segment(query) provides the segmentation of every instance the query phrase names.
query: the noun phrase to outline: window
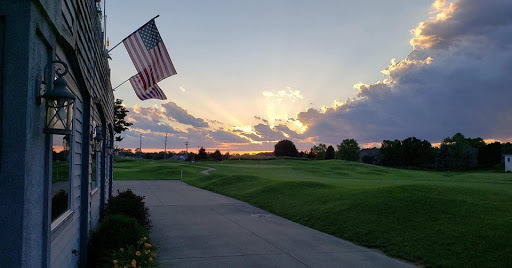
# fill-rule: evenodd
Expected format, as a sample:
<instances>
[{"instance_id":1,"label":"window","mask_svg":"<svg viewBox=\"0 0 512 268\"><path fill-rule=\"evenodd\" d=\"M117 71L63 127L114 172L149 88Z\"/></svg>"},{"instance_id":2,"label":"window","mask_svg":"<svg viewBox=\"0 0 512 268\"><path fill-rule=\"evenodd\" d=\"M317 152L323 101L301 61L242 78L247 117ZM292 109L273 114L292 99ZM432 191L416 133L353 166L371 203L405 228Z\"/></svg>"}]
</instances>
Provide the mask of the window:
<instances>
[{"instance_id":1,"label":"window","mask_svg":"<svg viewBox=\"0 0 512 268\"><path fill-rule=\"evenodd\" d=\"M52 222L58 218L70 209L70 170L71 164L70 141L72 136L68 135L52 135L52 187L51 218Z\"/></svg>"},{"instance_id":2,"label":"window","mask_svg":"<svg viewBox=\"0 0 512 268\"><path fill-rule=\"evenodd\" d=\"M93 137L92 146L92 153L91 174L91 189L95 190L94 189L98 188L98 182L100 178L101 174L101 161L102 157L101 154L102 152L98 150L98 144L97 140ZM97 133L98 129L95 127L99 125L97 121L93 119L93 129L94 137L100 133Z\"/></svg>"},{"instance_id":3,"label":"window","mask_svg":"<svg viewBox=\"0 0 512 268\"><path fill-rule=\"evenodd\" d=\"M510 157L508 157L507 160L507 162L510 162Z\"/></svg>"}]
</instances>

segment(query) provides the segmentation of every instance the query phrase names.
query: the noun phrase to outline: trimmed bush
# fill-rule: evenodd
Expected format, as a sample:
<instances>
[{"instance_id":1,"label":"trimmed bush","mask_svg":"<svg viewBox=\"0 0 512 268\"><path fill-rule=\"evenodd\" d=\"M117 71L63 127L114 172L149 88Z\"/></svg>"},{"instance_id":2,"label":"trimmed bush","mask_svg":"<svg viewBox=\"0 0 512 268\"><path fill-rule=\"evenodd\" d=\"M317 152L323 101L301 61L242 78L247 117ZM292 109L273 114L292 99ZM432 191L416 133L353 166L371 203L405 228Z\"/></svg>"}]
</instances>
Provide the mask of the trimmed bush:
<instances>
[{"instance_id":1,"label":"trimmed bush","mask_svg":"<svg viewBox=\"0 0 512 268\"><path fill-rule=\"evenodd\" d=\"M111 198L105 208L104 212L104 216L115 215L124 215L136 219L139 224L147 229L151 229L151 222L149 216L149 209L145 205L144 196L139 196L134 193L129 189L121 193L118 190L118 195Z\"/></svg>"},{"instance_id":2,"label":"trimmed bush","mask_svg":"<svg viewBox=\"0 0 512 268\"><path fill-rule=\"evenodd\" d=\"M131 246L133 247L137 246L139 239L148 236L148 230L141 226L135 219L121 215L111 215L106 217L105 217L96 230L91 233L88 251L88 266L93 267L112 266L112 256L114 251Z\"/></svg>"}]
</instances>

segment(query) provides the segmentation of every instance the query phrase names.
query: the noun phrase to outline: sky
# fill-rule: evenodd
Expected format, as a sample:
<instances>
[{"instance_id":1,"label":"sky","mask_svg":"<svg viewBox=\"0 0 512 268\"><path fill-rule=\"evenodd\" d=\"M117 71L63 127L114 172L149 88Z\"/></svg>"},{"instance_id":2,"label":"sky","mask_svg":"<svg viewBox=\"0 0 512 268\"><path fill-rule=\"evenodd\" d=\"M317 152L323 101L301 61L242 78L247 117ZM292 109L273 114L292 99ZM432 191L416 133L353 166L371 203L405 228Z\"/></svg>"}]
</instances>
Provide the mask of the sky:
<instances>
[{"instance_id":1,"label":"sky","mask_svg":"<svg viewBox=\"0 0 512 268\"><path fill-rule=\"evenodd\" d=\"M224 152L272 151L276 142L283 139L292 140L301 151L319 143L337 145L344 139L355 138L362 147L377 146L385 139L403 139L413 136L435 143L458 132L470 137L481 137L488 140L510 141L512 137L512 15L512 0L460 0L320 1L278 0L242 1L176 1L160 0L123 2L106 0L107 32L111 47L157 14L156 24L178 73L158 83L169 99L140 101L128 82L114 90L115 97L123 100L129 112L127 119L134 125L122 134L125 138L116 145L125 148L138 148L140 134L144 151L162 151L167 133L167 149L178 151L184 149L187 140L193 152L199 145L210 151L218 149ZM113 88L136 73L124 46L120 45L111 52L111 79Z\"/></svg>"}]
</instances>

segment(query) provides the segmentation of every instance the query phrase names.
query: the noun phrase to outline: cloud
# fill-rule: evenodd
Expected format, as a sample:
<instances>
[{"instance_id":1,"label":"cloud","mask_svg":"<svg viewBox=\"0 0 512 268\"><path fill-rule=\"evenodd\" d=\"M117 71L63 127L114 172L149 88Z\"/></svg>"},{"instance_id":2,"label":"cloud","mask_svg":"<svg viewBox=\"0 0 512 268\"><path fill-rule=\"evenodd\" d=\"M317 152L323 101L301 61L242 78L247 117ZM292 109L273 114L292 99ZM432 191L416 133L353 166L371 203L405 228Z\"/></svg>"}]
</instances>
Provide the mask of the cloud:
<instances>
[{"instance_id":1,"label":"cloud","mask_svg":"<svg viewBox=\"0 0 512 268\"><path fill-rule=\"evenodd\" d=\"M150 130L154 132L173 133L180 133L181 131L175 129L163 121L166 119L166 115L159 106L143 107L137 105L132 108L128 107L129 111L126 121L131 122L135 125L131 128Z\"/></svg>"},{"instance_id":2,"label":"cloud","mask_svg":"<svg viewBox=\"0 0 512 268\"><path fill-rule=\"evenodd\" d=\"M412 136L436 142L459 131L470 137L480 136L485 139L506 140L512 138L512 74L512 2L507 0L458 0L454 1L437 0L432 3L432 19L420 23L412 32L411 53L402 60L392 59L387 68L382 71L385 79L373 83L366 81L354 85L354 96L345 100L335 100L331 103L318 109L304 109L308 106L300 91L290 88L274 91L262 91L264 109L262 116L254 115L258 123L227 128L217 121L195 117L173 102L145 108L134 106L128 117L134 121L133 129L126 133L126 144L138 144L139 134L143 133L143 146L162 147L165 133L169 133L168 147L183 148L184 141L189 141L192 149L195 145L225 150L272 150L276 140L291 139L301 151L319 143L336 144L347 138L356 138L360 144L378 143L385 139L402 139Z\"/></svg>"},{"instance_id":3,"label":"cloud","mask_svg":"<svg viewBox=\"0 0 512 268\"><path fill-rule=\"evenodd\" d=\"M200 118L197 118L191 115L184 109L180 107L175 103L173 102L167 102L169 103L162 104L162 106L165 110L167 116L171 119L183 124L201 128L202 127L207 127L209 126L207 122Z\"/></svg>"},{"instance_id":4,"label":"cloud","mask_svg":"<svg viewBox=\"0 0 512 268\"><path fill-rule=\"evenodd\" d=\"M242 138L237 135L227 131L221 130L214 130L216 131L211 131L209 134L213 140L214 140L218 143L248 143L248 140Z\"/></svg>"},{"instance_id":5,"label":"cloud","mask_svg":"<svg viewBox=\"0 0 512 268\"><path fill-rule=\"evenodd\" d=\"M443 48L463 42L508 43L510 36L502 36L507 33L510 33L512 2L505 0L491 0L487 1L475 0L460 0L450 3L443 1L435 1L433 6L436 17L429 21L420 23L417 28L412 31L414 35L410 43L416 48L427 48L432 47L439 48Z\"/></svg>"},{"instance_id":6,"label":"cloud","mask_svg":"<svg viewBox=\"0 0 512 268\"><path fill-rule=\"evenodd\" d=\"M262 93L264 97L270 98L274 100L275 102L280 103L285 99L291 100L293 102L303 99L303 95L302 97L300 90L295 90L290 87L287 87L286 89L273 92L274 91L263 91Z\"/></svg>"},{"instance_id":7,"label":"cloud","mask_svg":"<svg viewBox=\"0 0 512 268\"><path fill-rule=\"evenodd\" d=\"M435 17L431 21L423 22L413 31L414 35L411 42L415 49L402 61L393 60L383 73L387 76L385 80L370 84L359 83L354 86L358 91L355 97L335 106L321 110L311 109L298 114L297 119L308 126L305 136L318 137L319 141L335 144L346 138L355 138L364 143L413 136L438 141L459 131L468 136L480 136L485 138L506 139L512 137L512 106L509 101L512 96L512 2L500 0L483 1L469 0L460 0L450 3L438 0L433 4Z\"/></svg>"},{"instance_id":8,"label":"cloud","mask_svg":"<svg viewBox=\"0 0 512 268\"><path fill-rule=\"evenodd\" d=\"M258 116L254 116L254 118L261 121L266 124L270 123L267 121L269 120L267 120L263 118Z\"/></svg>"},{"instance_id":9,"label":"cloud","mask_svg":"<svg viewBox=\"0 0 512 268\"><path fill-rule=\"evenodd\" d=\"M250 144L250 141L236 134L218 127L214 129L204 122L208 121L213 123L211 124L221 125L220 121L196 118L191 115L185 110L171 102L160 105L156 105L148 107L143 107L136 105L133 107L126 107L129 111L126 121L134 123L129 130L123 133L124 139L117 146L128 148L138 148L141 136L142 134L142 148L164 148L167 133L167 148L171 150L180 150L185 147L184 143L188 141L191 149L197 146L214 149L232 150L235 145L245 145Z\"/></svg>"}]
</instances>

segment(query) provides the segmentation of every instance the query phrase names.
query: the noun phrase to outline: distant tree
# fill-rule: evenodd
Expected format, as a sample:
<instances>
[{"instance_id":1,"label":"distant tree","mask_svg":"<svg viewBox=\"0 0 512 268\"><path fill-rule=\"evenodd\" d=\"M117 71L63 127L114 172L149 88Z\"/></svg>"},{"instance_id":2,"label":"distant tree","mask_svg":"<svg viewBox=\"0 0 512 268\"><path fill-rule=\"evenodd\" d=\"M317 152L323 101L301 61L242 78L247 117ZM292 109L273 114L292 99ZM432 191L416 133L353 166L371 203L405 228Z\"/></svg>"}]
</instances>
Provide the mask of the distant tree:
<instances>
[{"instance_id":1,"label":"distant tree","mask_svg":"<svg viewBox=\"0 0 512 268\"><path fill-rule=\"evenodd\" d=\"M389 140L384 140L381 145L381 163L386 166L396 166L419 167L428 167L432 168L435 162L436 150L432 147L431 143L426 140L421 140L415 137L409 137L402 141L398 140L391 141Z\"/></svg>"},{"instance_id":2,"label":"distant tree","mask_svg":"<svg viewBox=\"0 0 512 268\"><path fill-rule=\"evenodd\" d=\"M375 162L375 157L370 155L364 155L361 160L362 160L363 163L372 164L376 163Z\"/></svg>"},{"instance_id":3,"label":"distant tree","mask_svg":"<svg viewBox=\"0 0 512 268\"><path fill-rule=\"evenodd\" d=\"M186 160L187 161L191 162L192 161L197 161L199 160L199 156L196 154L192 152L189 152Z\"/></svg>"},{"instance_id":4,"label":"distant tree","mask_svg":"<svg viewBox=\"0 0 512 268\"><path fill-rule=\"evenodd\" d=\"M481 167L491 167L500 163L501 162L501 158L502 152L501 154L502 147L500 142L496 142L485 145L485 146L480 148L478 152L478 165Z\"/></svg>"},{"instance_id":5,"label":"distant tree","mask_svg":"<svg viewBox=\"0 0 512 268\"><path fill-rule=\"evenodd\" d=\"M431 167L434 163L435 159L435 155L434 150L429 142L426 140L421 141L415 137L410 137L401 141L402 151L402 158L400 162L405 166L410 166L421 167L419 166L427 167Z\"/></svg>"},{"instance_id":6,"label":"distant tree","mask_svg":"<svg viewBox=\"0 0 512 268\"><path fill-rule=\"evenodd\" d=\"M274 155L277 156L282 156L297 157L298 153L298 151L295 146L293 142L289 140L280 140L274 147Z\"/></svg>"},{"instance_id":7,"label":"distant tree","mask_svg":"<svg viewBox=\"0 0 512 268\"><path fill-rule=\"evenodd\" d=\"M359 159L359 154L360 148L356 140L354 139L344 139L340 145L337 145L338 148L337 157L339 159L350 161L358 161Z\"/></svg>"},{"instance_id":8,"label":"distant tree","mask_svg":"<svg viewBox=\"0 0 512 268\"><path fill-rule=\"evenodd\" d=\"M128 111L123 104L123 100L121 99L116 99L116 100L114 104L114 131L116 134L120 134L124 131L130 128L128 127L134 124L129 122L128 122L124 119L127 115ZM115 137L116 142L117 141L121 141L124 137L120 135L119 135Z\"/></svg>"},{"instance_id":9,"label":"distant tree","mask_svg":"<svg viewBox=\"0 0 512 268\"><path fill-rule=\"evenodd\" d=\"M314 159L322 160L326 159L325 155L326 155L327 148L326 144L319 143L321 144L317 145L314 145L311 149L311 155L312 155Z\"/></svg>"},{"instance_id":10,"label":"distant tree","mask_svg":"<svg viewBox=\"0 0 512 268\"><path fill-rule=\"evenodd\" d=\"M212 158L216 161L222 161L222 155L221 153L218 149L212 154Z\"/></svg>"},{"instance_id":11,"label":"distant tree","mask_svg":"<svg viewBox=\"0 0 512 268\"><path fill-rule=\"evenodd\" d=\"M437 154L435 166L436 169L441 170L446 170L451 168L454 166L454 162L450 148L447 144L441 144L440 148Z\"/></svg>"},{"instance_id":12,"label":"distant tree","mask_svg":"<svg viewBox=\"0 0 512 268\"><path fill-rule=\"evenodd\" d=\"M335 159L335 150L333 146L329 145L326 151L325 155L325 159Z\"/></svg>"},{"instance_id":13,"label":"distant tree","mask_svg":"<svg viewBox=\"0 0 512 268\"><path fill-rule=\"evenodd\" d=\"M506 143L501 145L501 154L512 154L512 143L508 142Z\"/></svg>"},{"instance_id":14,"label":"distant tree","mask_svg":"<svg viewBox=\"0 0 512 268\"><path fill-rule=\"evenodd\" d=\"M446 145L447 149L440 148L438 155L438 159L436 162L436 167L442 169L469 169L474 168L478 166L478 152L480 148L485 147L485 143L482 138L465 138L465 136L460 133L457 133L451 137L448 137L443 140L442 145ZM443 155L447 153L449 155Z\"/></svg>"},{"instance_id":15,"label":"distant tree","mask_svg":"<svg viewBox=\"0 0 512 268\"><path fill-rule=\"evenodd\" d=\"M467 138L462 134L459 132L450 137L448 137L443 140L443 143L445 143L449 145L456 144L463 145L467 145L472 147L476 149L480 149L486 145L484 140L483 139L479 137L475 138Z\"/></svg>"},{"instance_id":16,"label":"distant tree","mask_svg":"<svg viewBox=\"0 0 512 268\"><path fill-rule=\"evenodd\" d=\"M201 147L198 152L198 159L196 160L206 160L208 156L206 152L205 148Z\"/></svg>"},{"instance_id":17,"label":"distant tree","mask_svg":"<svg viewBox=\"0 0 512 268\"><path fill-rule=\"evenodd\" d=\"M131 149L118 148L118 150L117 148L118 154L124 154L126 156L133 156L134 154L133 150Z\"/></svg>"},{"instance_id":18,"label":"distant tree","mask_svg":"<svg viewBox=\"0 0 512 268\"><path fill-rule=\"evenodd\" d=\"M393 140L395 141L388 140L384 140L381 144L380 153L381 151L381 164L385 166L402 166L403 164L403 151L402 144L400 140Z\"/></svg>"}]
</instances>

